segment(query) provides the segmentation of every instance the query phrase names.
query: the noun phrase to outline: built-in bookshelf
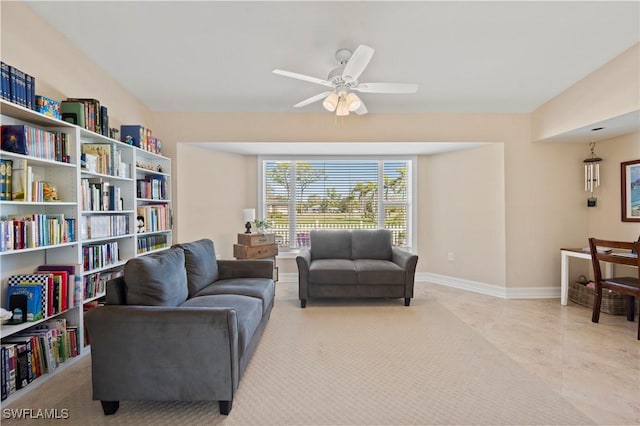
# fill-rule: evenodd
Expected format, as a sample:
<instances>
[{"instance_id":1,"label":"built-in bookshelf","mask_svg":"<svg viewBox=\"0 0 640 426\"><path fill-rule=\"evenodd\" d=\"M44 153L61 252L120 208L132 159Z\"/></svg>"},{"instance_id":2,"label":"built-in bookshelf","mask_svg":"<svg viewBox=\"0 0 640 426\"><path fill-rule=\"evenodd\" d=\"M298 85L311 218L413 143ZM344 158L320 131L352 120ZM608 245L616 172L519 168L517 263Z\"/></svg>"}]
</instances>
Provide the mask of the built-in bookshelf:
<instances>
[{"instance_id":1,"label":"built-in bookshelf","mask_svg":"<svg viewBox=\"0 0 640 426\"><path fill-rule=\"evenodd\" d=\"M0 331L3 346L31 334L33 345L55 331L45 331L55 326L64 335L68 345L49 371L42 359L41 376L33 382L40 383L63 369L78 357L88 353L86 332L83 319L86 311L96 306L105 295L106 282L120 274L127 260L171 247L172 239L170 159L135 147L90 131L67 122L48 117L18 105L0 99L0 124L23 125L63 142L65 156L55 148L43 159L39 148L38 155L26 155L0 150L0 159L19 165L20 177L31 190L18 200L0 200L0 272L1 284L0 301L3 308L8 309L8 278L20 274L33 274L37 268L46 269L55 265L69 267L64 295L59 287L52 287L59 310L44 311L43 318L14 325L2 324ZM38 385L29 385L9 395L3 403L10 403ZM138 216L144 216L144 228L138 228ZM18 177L12 170L11 180Z\"/></svg>"}]
</instances>

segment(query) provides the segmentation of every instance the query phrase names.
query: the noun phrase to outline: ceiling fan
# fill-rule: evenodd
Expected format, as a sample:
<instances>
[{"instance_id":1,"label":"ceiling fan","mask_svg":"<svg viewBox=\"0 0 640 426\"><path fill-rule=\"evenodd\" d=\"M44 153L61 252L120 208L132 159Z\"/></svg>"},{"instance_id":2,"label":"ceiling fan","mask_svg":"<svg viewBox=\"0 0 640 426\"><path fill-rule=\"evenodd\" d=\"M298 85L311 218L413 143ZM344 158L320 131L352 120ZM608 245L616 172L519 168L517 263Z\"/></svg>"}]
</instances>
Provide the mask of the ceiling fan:
<instances>
[{"instance_id":1,"label":"ceiling fan","mask_svg":"<svg viewBox=\"0 0 640 426\"><path fill-rule=\"evenodd\" d=\"M302 107L318 101L323 100L323 107L329 111L334 112L339 116L345 116L352 112L361 115L368 112L362 100L353 92L370 93L403 94L417 92L418 84L400 83L360 83L358 79L369 63L374 53L374 49L365 45L359 45L354 52L348 49L341 49L336 52L335 57L341 65L331 71L326 80L293 72L278 69L274 69L273 73L284 76L322 85L332 89L323 92L297 103L293 107Z\"/></svg>"}]
</instances>

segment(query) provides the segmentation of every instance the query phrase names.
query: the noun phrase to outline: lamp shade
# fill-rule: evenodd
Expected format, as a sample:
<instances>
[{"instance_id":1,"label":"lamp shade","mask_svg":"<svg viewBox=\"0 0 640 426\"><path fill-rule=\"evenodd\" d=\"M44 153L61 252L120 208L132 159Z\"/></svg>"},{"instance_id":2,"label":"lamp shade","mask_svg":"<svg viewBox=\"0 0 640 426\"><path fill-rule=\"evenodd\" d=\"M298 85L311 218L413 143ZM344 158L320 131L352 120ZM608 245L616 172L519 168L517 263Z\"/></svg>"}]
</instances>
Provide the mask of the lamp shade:
<instances>
[{"instance_id":1,"label":"lamp shade","mask_svg":"<svg viewBox=\"0 0 640 426\"><path fill-rule=\"evenodd\" d=\"M327 96L323 102L323 107L328 110L332 112L336 110L338 103L339 99L338 95L334 92Z\"/></svg>"},{"instance_id":2,"label":"lamp shade","mask_svg":"<svg viewBox=\"0 0 640 426\"><path fill-rule=\"evenodd\" d=\"M248 209L243 209L243 221L246 222L253 222L255 219L255 209L250 208Z\"/></svg>"},{"instance_id":3,"label":"lamp shade","mask_svg":"<svg viewBox=\"0 0 640 426\"><path fill-rule=\"evenodd\" d=\"M345 116L349 115L349 109L346 100L346 95L342 94L339 97L339 99L336 110L336 115L339 116Z\"/></svg>"},{"instance_id":4,"label":"lamp shade","mask_svg":"<svg viewBox=\"0 0 640 426\"><path fill-rule=\"evenodd\" d=\"M351 92L347 94L346 98L346 102L348 106L349 111L355 111L361 107L362 106L362 102L358 96L355 93Z\"/></svg>"}]
</instances>

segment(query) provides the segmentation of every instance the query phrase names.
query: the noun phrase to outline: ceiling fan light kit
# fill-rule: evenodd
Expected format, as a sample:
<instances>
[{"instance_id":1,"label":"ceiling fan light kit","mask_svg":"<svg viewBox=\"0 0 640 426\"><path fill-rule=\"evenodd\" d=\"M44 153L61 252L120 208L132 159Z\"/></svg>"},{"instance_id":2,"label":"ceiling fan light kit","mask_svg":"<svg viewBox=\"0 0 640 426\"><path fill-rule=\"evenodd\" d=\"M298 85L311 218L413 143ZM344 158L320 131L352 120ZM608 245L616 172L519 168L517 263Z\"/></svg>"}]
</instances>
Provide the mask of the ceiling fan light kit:
<instances>
[{"instance_id":1,"label":"ceiling fan light kit","mask_svg":"<svg viewBox=\"0 0 640 426\"><path fill-rule=\"evenodd\" d=\"M334 91L327 91L313 96L295 104L294 107L302 107L321 100L324 108L331 112L335 112L337 116L345 116L352 112L362 116L368 112L363 102L353 91L365 93L393 93L397 94L416 93L418 88L417 84L397 83L359 83L358 79L371 60L375 50L365 45L360 45L353 53L348 49L341 49L337 51L335 57L341 65L330 71L327 80L283 70L274 69L272 73L330 87Z\"/></svg>"}]
</instances>

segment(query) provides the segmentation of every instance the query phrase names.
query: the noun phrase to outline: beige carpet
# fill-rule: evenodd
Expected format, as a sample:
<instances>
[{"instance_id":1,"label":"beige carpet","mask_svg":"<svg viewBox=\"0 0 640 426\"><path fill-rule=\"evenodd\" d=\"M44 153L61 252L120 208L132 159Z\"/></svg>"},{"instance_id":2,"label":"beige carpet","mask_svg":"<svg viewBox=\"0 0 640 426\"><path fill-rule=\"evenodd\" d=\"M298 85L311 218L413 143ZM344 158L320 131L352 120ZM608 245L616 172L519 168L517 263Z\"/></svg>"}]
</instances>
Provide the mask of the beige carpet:
<instances>
[{"instance_id":1,"label":"beige carpet","mask_svg":"<svg viewBox=\"0 0 640 426\"><path fill-rule=\"evenodd\" d=\"M123 401L116 416L104 417L99 402L91 400L89 356L13 404L10 408L65 408L69 410L69 420L60 420L55 423L90 425L356 425L583 425L594 423L559 395L479 335L427 294L419 294L408 309L398 300L362 301L311 301L306 309L300 309L294 284L278 284L276 306L259 347L242 380L230 416L219 416L217 403L168 403ZM15 421L2 418L2 424L46 424L41 420Z\"/></svg>"}]
</instances>

